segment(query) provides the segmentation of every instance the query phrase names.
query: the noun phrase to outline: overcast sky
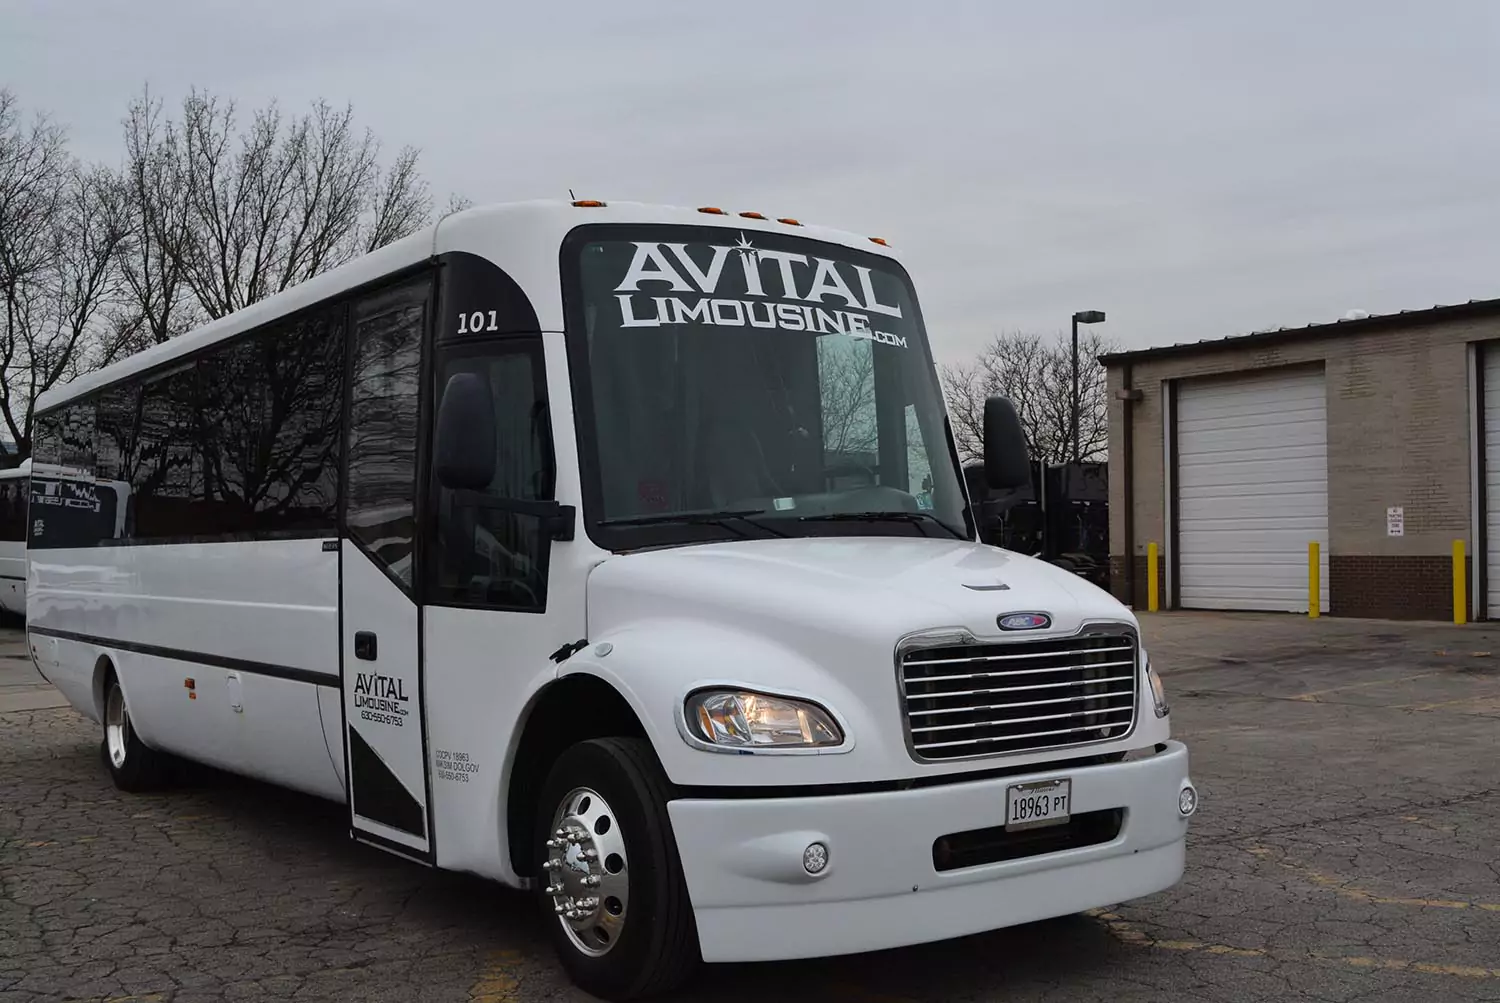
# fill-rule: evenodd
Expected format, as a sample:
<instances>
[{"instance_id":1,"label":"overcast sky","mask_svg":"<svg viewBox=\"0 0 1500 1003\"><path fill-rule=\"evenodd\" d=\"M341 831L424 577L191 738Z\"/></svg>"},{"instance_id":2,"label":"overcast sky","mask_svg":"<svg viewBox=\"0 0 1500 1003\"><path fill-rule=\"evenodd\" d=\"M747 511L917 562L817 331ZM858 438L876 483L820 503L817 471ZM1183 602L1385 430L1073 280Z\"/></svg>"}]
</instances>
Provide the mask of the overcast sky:
<instances>
[{"instance_id":1,"label":"overcast sky","mask_svg":"<svg viewBox=\"0 0 1500 1003\"><path fill-rule=\"evenodd\" d=\"M345 102L391 146L420 145L424 172L440 197L453 190L480 202L567 195L752 209L883 235L908 256L940 360L963 359L999 331L1064 329L1074 309L1106 310L1106 334L1131 348L1334 319L1353 307L1382 312L1500 295L1500 3L1482 0L1215 3L808 0L572 2L333 0L138 0L0 0L0 84L69 125L79 155L117 162L125 103L146 83L173 101L194 84L253 106L274 97L294 109L319 96Z\"/></svg>"}]
</instances>

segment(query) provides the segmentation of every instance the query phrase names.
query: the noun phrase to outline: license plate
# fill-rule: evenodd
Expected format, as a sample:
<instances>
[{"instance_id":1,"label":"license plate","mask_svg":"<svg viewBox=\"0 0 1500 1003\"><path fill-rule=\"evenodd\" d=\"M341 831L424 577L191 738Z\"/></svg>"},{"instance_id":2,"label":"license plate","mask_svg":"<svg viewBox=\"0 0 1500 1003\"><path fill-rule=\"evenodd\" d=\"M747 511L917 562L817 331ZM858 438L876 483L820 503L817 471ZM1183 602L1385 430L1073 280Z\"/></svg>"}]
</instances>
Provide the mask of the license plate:
<instances>
[{"instance_id":1,"label":"license plate","mask_svg":"<svg viewBox=\"0 0 1500 1003\"><path fill-rule=\"evenodd\" d=\"M1070 816L1071 779L1056 779L1008 786L1006 794L1006 829L1010 831L1066 823Z\"/></svg>"}]
</instances>

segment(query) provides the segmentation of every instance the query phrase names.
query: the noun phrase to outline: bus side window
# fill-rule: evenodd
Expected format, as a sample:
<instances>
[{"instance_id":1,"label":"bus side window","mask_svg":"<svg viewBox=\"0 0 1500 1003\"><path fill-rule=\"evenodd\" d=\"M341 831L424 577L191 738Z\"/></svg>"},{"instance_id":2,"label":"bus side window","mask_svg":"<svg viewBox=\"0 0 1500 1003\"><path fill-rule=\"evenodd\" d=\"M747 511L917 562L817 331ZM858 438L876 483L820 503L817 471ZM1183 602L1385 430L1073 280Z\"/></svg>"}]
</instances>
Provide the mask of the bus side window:
<instances>
[{"instance_id":1,"label":"bus side window","mask_svg":"<svg viewBox=\"0 0 1500 1003\"><path fill-rule=\"evenodd\" d=\"M27 480L23 478L0 480L0 542L24 543L26 536L26 490Z\"/></svg>"},{"instance_id":2,"label":"bus side window","mask_svg":"<svg viewBox=\"0 0 1500 1003\"><path fill-rule=\"evenodd\" d=\"M415 589L414 551L418 429L422 341L429 295L428 280L424 279L368 297L355 306L351 372L351 401L347 429L346 520L350 536L408 590Z\"/></svg>"},{"instance_id":3,"label":"bus side window","mask_svg":"<svg viewBox=\"0 0 1500 1003\"><path fill-rule=\"evenodd\" d=\"M487 500L529 502L553 500L555 479L550 448L550 430L539 343L532 339L515 339L454 350L441 358L438 385L443 387L456 372L479 374L489 383L495 416L496 465L493 480L482 492L454 492L436 485L436 535L432 565L432 597L435 602L539 612L545 608L550 539L539 517L486 504Z\"/></svg>"}]
</instances>

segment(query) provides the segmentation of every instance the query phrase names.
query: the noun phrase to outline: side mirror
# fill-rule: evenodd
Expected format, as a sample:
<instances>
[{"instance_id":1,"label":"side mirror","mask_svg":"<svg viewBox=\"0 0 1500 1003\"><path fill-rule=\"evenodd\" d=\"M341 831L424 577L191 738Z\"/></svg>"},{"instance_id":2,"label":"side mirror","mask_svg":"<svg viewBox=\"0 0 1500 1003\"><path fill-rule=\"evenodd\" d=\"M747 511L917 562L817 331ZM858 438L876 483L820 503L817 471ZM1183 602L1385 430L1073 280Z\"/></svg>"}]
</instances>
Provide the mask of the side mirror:
<instances>
[{"instance_id":1,"label":"side mirror","mask_svg":"<svg viewBox=\"0 0 1500 1003\"><path fill-rule=\"evenodd\" d=\"M440 484L450 490L483 490L494 480L496 466L496 437L493 401L488 383L478 374L460 372L450 377L443 391L436 418L434 458L434 472Z\"/></svg>"},{"instance_id":2,"label":"side mirror","mask_svg":"<svg viewBox=\"0 0 1500 1003\"><path fill-rule=\"evenodd\" d=\"M1009 399L1004 397L990 397L984 403L984 475L989 487L997 490L1023 487L1030 483L1031 471L1026 438L1018 417Z\"/></svg>"}]
</instances>

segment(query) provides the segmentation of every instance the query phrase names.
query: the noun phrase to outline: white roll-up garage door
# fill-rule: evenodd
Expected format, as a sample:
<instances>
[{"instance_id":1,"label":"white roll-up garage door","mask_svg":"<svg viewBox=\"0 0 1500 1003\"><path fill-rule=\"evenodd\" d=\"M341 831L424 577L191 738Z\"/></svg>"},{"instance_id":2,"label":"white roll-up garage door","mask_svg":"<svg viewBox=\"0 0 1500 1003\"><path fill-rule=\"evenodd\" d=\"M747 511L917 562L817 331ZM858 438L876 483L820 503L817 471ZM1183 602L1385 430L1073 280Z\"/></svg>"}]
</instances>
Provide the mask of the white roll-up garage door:
<instances>
[{"instance_id":1,"label":"white roll-up garage door","mask_svg":"<svg viewBox=\"0 0 1500 1003\"><path fill-rule=\"evenodd\" d=\"M1482 345L1483 431L1485 469L1486 560L1487 594L1485 598L1486 616L1493 619L1500 616L1500 344L1489 343Z\"/></svg>"},{"instance_id":2,"label":"white roll-up garage door","mask_svg":"<svg viewBox=\"0 0 1500 1003\"><path fill-rule=\"evenodd\" d=\"M1189 380L1179 386L1176 405L1176 463L1178 592L1181 606L1188 608L1307 612L1309 608L1308 543L1318 541L1322 558L1320 611L1327 611L1327 448L1325 379L1321 369L1237 376L1231 379Z\"/></svg>"}]
</instances>

